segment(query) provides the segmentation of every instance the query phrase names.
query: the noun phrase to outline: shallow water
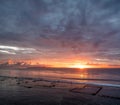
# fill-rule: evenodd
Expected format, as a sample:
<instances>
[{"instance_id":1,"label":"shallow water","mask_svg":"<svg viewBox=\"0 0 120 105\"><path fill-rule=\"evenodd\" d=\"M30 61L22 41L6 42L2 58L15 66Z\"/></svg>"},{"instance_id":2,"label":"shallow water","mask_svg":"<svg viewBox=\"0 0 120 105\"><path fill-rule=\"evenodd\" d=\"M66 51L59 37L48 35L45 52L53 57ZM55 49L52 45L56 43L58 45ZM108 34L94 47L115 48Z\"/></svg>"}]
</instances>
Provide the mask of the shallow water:
<instances>
[{"instance_id":1,"label":"shallow water","mask_svg":"<svg viewBox=\"0 0 120 105\"><path fill-rule=\"evenodd\" d=\"M30 70L0 70L0 76L4 76L17 77L22 77L39 78L43 78L52 79L50 78L57 80L66 80L74 82L79 82L94 83L111 84L115 84L120 85L120 69L63 69L65 70L61 69L58 69L54 70L56 69L51 70L53 69L48 70L50 69L42 70L44 69L36 70L32 70L28 69Z\"/></svg>"}]
</instances>

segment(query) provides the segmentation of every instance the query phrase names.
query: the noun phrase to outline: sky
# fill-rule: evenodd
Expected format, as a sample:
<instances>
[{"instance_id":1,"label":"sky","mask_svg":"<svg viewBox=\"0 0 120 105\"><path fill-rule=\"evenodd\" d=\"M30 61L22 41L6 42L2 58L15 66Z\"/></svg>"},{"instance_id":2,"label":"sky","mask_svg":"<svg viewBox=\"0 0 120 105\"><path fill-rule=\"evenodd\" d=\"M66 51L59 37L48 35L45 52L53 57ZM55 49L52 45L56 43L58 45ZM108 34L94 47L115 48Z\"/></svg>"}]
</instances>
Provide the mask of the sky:
<instances>
[{"instance_id":1,"label":"sky","mask_svg":"<svg viewBox=\"0 0 120 105\"><path fill-rule=\"evenodd\" d=\"M79 65L93 65L101 67L105 65L112 67L112 66L116 67L120 67L120 8L120 0L0 0L0 61L2 62L10 59L16 62L22 61L31 62L34 64L43 64L48 65L59 66L64 67L62 66Z\"/></svg>"}]
</instances>

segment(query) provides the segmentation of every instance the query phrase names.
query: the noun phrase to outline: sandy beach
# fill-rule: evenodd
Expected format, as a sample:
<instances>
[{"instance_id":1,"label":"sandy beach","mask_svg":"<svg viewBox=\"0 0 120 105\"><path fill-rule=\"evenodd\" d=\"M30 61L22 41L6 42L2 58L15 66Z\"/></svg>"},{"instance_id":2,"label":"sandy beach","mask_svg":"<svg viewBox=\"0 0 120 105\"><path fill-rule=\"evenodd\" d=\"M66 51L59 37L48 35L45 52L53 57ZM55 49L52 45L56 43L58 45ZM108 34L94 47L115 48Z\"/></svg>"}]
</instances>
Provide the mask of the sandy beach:
<instances>
[{"instance_id":1,"label":"sandy beach","mask_svg":"<svg viewBox=\"0 0 120 105\"><path fill-rule=\"evenodd\" d=\"M120 98L119 91L120 93L120 88L116 87L100 86L83 84L71 83L66 83L58 81L53 82L53 81L38 79L29 78L25 78L11 77L1 76L0 79L0 105L120 105Z\"/></svg>"}]
</instances>

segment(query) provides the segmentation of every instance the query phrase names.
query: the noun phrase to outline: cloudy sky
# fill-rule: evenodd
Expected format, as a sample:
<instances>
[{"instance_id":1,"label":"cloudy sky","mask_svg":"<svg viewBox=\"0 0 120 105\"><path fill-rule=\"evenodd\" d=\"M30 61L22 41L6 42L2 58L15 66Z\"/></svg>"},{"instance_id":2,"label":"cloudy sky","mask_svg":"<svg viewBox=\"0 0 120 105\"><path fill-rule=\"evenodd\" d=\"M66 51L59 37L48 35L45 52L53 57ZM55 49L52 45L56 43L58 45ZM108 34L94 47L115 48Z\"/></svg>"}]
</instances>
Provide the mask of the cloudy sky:
<instances>
[{"instance_id":1,"label":"cloudy sky","mask_svg":"<svg viewBox=\"0 0 120 105\"><path fill-rule=\"evenodd\" d=\"M0 0L0 60L12 59L13 60L31 60L35 61L36 59L38 63L44 64L44 63L49 65L51 62L55 64L62 64L63 62L67 64L75 62L80 63L85 63L91 65L96 64L94 65L104 64L120 66L120 0Z\"/></svg>"}]
</instances>

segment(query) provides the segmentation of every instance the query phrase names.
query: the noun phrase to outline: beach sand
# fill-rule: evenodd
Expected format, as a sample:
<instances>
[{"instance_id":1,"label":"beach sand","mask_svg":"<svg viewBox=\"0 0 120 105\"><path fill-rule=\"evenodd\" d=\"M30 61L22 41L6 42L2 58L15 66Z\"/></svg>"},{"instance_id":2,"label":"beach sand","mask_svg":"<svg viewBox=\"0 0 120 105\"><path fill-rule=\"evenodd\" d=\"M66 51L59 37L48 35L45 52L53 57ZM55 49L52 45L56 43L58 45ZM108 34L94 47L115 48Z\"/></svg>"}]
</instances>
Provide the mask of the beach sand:
<instances>
[{"instance_id":1,"label":"beach sand","mask_svg":"<svg viewBox=\"0 0 120 105\"><path fill-rule=\"evenodd\" d=\"M25 78L9 77L1 76L0 79L0 105L120 105L120 88L116 87L100 86L84 84L70 83L57 81L53 81L38 79L29 78Z\"/></svg>"}]
</instances>

